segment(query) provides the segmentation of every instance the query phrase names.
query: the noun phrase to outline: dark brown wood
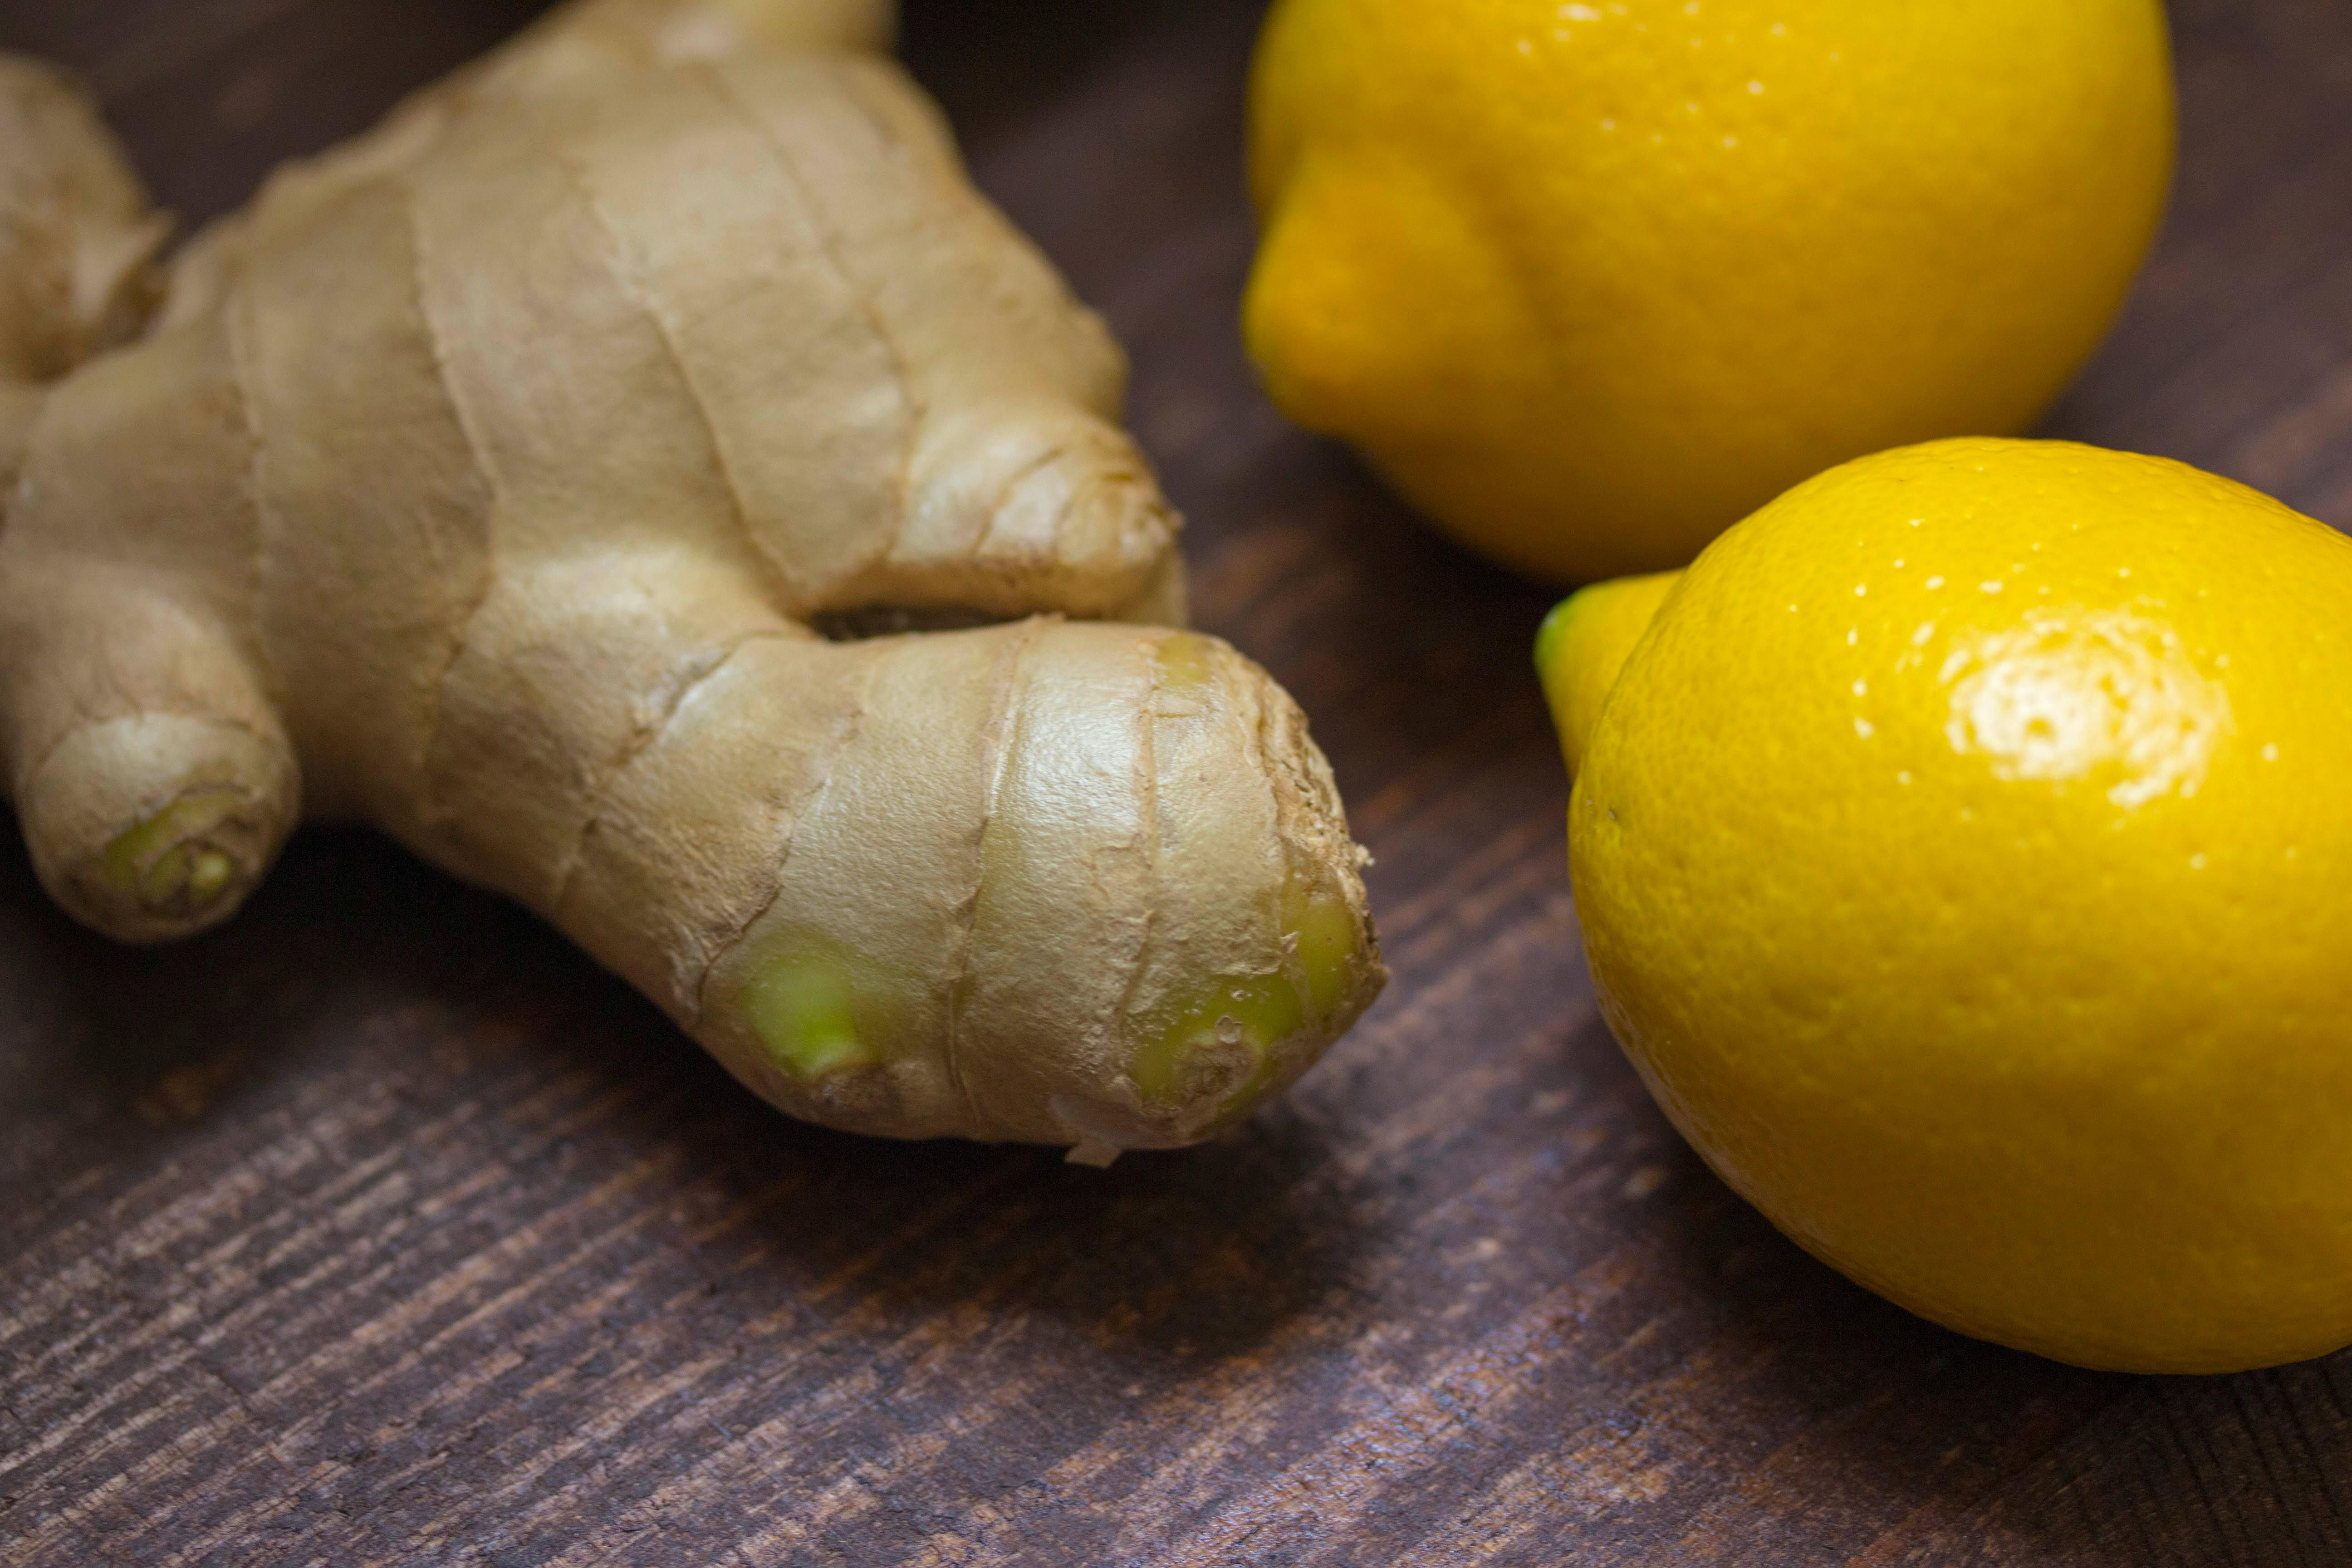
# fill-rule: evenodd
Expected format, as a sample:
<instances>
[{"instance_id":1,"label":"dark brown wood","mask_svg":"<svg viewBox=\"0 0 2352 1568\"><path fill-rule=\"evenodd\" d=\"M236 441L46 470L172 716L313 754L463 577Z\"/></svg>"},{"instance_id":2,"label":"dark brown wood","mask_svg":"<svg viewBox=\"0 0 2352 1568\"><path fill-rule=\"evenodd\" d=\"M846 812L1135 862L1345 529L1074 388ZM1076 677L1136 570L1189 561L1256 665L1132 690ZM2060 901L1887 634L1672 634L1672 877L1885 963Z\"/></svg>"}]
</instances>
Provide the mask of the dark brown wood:
<instances>
[{"instance_id":1,"label":"dark brown wood","mask_svg":"<svg viewBox=\"0 0 2352 1568\"><path fill-rule=\"evenodd\" d=\"M1254 391L1233 328L1252 231L1237 183L1240 91L1254 0L913 0L908 54L964 128L980 176L1104 310L1135 353L1137 427L1192 517L1202 620L1269 664L1308 707L1379 864L1372 886L1398 980L1378 1011L1286 1101L1215 1147L1087 1173L1034 1152L869 1143L788 1124L747 1097L638 999L531 921L358 834L309 834L234 929L170 952L110 949L50 910L16 849L0 852L0 1563L12 1564L1557 1563L2352 1563L2352 1359L2203 1382L2096 1377L1958 1339L1905 1316L1812 1264L1711 1179L1651 1108L1593 1014L1562 864L1563 779L1527 664L1545 595L1476 564L1424 531L1340 452L1290 431ZM2126 324L2051 428L2232 472L2342 525L2352 510L2352 18L2340 0L2183 0L2187 166L2177 218ZM394 96L521 22L530 0L9 0L0 38L89 72L163 194L193 218L239 200L269 162L364 125Z\"/></svg>"}]
</instances>

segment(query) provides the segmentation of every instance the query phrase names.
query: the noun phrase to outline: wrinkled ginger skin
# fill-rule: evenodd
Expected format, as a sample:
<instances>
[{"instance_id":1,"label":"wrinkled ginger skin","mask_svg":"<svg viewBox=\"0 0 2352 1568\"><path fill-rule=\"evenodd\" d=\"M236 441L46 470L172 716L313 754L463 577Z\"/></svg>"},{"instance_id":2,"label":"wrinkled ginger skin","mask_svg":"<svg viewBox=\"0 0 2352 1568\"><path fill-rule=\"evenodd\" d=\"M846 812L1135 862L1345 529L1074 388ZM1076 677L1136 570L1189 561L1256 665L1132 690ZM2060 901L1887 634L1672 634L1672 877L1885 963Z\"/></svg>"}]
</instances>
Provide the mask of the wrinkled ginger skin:
<instances>
[{"instance_id":1,"label":"wrinkled ginger skin","mask_svg":"<svg viewBox=\"0 0 2352 1568\"><path fill-rule=\"evenodd\" d=\"M169 223L150 211L141 184L104 131L90 100L76 83L37 61L0 55L0 492L13 485L26 434L39 406L38 384L133 333L152 306L162 278L154 259L169 233Z\"/></svg>"},{"instance_id":2,"label":"wrinkled ginger skin","mask_svg":"<svg viewBox=\"0 0 2352 1568\"><path fill-rule=\"evenodd\" d=\"M1294 703L1223 643L1186 632L1176 520L1117 417L1126 373L1117 347L1035 251L971 190L937 110L875 47L892 18L871 0L583 0L397 110L375 133L276 174L252 207L188 246L143 336L121 349L2 366L23 457L0 540L0 758L43 884L86 923L134 942L184 937L234 913L302 816L369 820L454 874L527 903L656 1000L748 1085L793 1115L870 1134L1043 1142L1089 1161L1205 1138L1294 1079L1368 1006L1384 978L1340 802ZM79 216L16 219L48 252L77 255L125 219L112 197ZM829 641L817 626L960 625L974 628ZM58 330L25 309L0 333Z\"/></svg>"}]
</instances>

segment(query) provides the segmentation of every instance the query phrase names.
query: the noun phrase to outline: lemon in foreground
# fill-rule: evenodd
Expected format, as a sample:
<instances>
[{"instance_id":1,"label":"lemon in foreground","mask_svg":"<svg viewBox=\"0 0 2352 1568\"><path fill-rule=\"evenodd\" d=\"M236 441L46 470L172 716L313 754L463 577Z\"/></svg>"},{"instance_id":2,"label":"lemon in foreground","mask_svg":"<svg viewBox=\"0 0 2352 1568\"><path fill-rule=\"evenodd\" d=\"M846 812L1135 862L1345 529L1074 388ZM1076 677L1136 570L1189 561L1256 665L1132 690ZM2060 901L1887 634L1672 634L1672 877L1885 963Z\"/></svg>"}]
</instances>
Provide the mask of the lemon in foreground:
<instances>
[{"instance_id":1,"label":"lemon in foreground","mask_svg":"<svg viewBox=\"0 0 2352 1568\"><path fill-rule=\"evenodd\" d=\"M2247 489L2174 463L2058 443L1958 440L1875 456L1810 480L1728 532L1667 591L1637 583L1587 590L1549 626L1538 658L1580 762L1570 816L1574 889L1604 1015L1663 1109L1721 1175L1804 1247L1898 1303L1961 1331L2087 1366L2155 1372L2222 1372L2308 1358L2352 1342L2352 542Z\"/></svg>"},{"instance_id":2,"label":"lemon in foreground","mask_svg":"<svg viewBox=\"0 0 2352 1568\"><path fill-rule=\"evenodd\" d=\"M2168 31L2159 0L1983 0L1936 5L1869 0L1278 0L1265 31L1252 84L1250 174L1265 236L1244 306L1246 340L1276 401L1300 424L1354 441L1406 496L1475 547L1528 573L1576 581L1685 563L1709 538L1803 478L1862 454L1933 437L2018 432L2057 394L2105 333L2157 228L2172 174L2174 109Z\"/></svg>"}]
</instances>

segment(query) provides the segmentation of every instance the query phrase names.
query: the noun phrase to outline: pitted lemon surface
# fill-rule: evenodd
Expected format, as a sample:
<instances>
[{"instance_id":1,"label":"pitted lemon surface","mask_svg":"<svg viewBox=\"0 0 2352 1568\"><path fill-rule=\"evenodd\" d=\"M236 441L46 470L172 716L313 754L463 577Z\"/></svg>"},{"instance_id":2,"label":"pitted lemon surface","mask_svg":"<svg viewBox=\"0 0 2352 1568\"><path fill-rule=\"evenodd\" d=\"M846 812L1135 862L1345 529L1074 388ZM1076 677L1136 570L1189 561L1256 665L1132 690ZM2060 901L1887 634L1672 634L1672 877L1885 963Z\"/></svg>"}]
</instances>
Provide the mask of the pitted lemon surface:
<instances>
[{"instance_id":1,"label":"pitted lemon surface","mask_svg":"<svg viewBox=\"0 0 2352 1568\"><path fill-rule=\"evenodd\" d=\"M1604 702L1560 705L1580 757L1570 825L1575 893L1606 1016L1667 1113L1723 1176L1809 1249L1900 1303L1960 1331L2090 1366L2173 1372L2229 1370L2304 1359L2352 1342L2352 541L2244 488L2173 463L2056 443L1954 440L1866 458L1808 482L1729 532L1683 578L1637 641L1601 614L1566 616L1546 647L1556 692L1608 685Z\"/></svg>"},{"instance_id":2,"label":"pitted lemon surface","mask_svg":"<svg viewBox=\"0 0 2352 1568\"><path fill-rule=\"evenodd\" d=\"M1265 233L1244 310L1248 342L1277 402L1303 425L1355 441L1407 496L1478 550L1537 574L1580 581L1685 563L1716 533L1806 477L1861 454L1938 437L2006 434L2026 426L2096 345L2158 226L2173 164L2173 100L2166 22L2158 0L1971 0L1968 5L1894 5L1883 0L1279 0L1268 23L1253 81L1251 175Z\"/></svg>"}]
</instances>

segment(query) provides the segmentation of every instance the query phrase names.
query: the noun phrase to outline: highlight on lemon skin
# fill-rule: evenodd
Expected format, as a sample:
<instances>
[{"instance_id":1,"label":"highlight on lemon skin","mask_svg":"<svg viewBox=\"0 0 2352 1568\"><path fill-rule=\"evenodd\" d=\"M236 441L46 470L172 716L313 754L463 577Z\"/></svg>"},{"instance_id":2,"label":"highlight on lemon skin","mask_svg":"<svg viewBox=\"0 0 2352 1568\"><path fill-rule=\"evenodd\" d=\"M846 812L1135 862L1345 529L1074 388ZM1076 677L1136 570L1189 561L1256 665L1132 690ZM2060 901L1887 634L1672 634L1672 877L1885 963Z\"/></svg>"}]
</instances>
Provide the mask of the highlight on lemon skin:
<instances>
[{"instance_id":1,"label":"highlight on lemon skin","mask_svg":"<svg viewBox=\"0 0 2352 1568\"><path fill-rule=\"evenodd\" d=\"M1602 1013L1664 1110L1719 1174L1801 1246L1897 1303L1959 1331L2089 1367L2164 1373L2238 1371L2326 1354L2352 1342L2352 976L2342 940L2352 916L2352 540L2245 488L2171 462L2062 443L1958 439L1882 454L1818 476L1728 531L1673 586L1609 584L1573 599L1546 629L1541 658L1576 775L1568 824L1573 894Z\"/></svg>"},{"instance_id":2,"label":"highlight on lemon skin","mask_svg":"<svg viewBox=\"0 0 2352 1568\"><path fill-rule=\"evenodd\" d=\"M1264 235L1244 310L1247 345L1275 401L1300 425L1351 441L1407 500L1471 547L1516 570L1569 584L1682 566L1723 529L1811 474L1866 453L1937 437L2026 430L2105 337L2158 228L2175 165L2175 105L2168 29L2160 0L1977 0L1967 5L1653 0L1571 8L1538 0L1450 6L1422 0L1279 0L1267 18L1251 80L1249 174Z\"/></svg>"}]
</instances>

